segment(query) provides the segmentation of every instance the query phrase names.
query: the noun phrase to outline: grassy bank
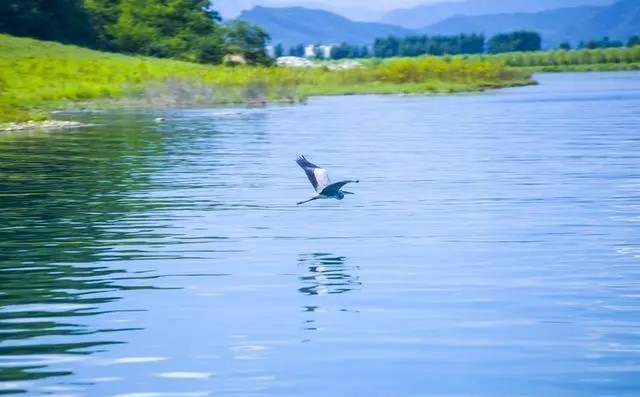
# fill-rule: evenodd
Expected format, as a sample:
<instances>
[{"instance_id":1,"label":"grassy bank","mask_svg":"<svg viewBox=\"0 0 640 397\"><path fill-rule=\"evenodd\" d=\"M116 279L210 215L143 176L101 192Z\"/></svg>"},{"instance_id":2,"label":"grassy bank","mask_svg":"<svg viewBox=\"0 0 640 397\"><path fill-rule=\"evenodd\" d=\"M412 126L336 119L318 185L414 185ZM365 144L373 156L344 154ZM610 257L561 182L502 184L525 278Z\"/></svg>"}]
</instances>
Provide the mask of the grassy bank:
<instances>
[{"instance_id":1,"label":"grassy bank","mask_svg":"<svg viewBox=\"0 0 640 397\"><path fill-rule=\"evenodd\" d=\"M519 52L491 55L469 56L460 58L473 59L492 60L502 62L507 66L530 72L540 71L549 72L576 71L611 71L640 70L640 46L633 47L609 48L598 49L564 50L529 52Z\"/></svg>"},{"instance_id":2,"label":"grassy bank","mask_svg":"<svg viewBox=\"0 0 640 397\"><path fill-rule=\"evenodd\" d=\"M373 63L361 69L331 71L324 68L309 69L249 67L225 67L99 52L55 43L0 35L0 122L46 119L50 110L69 108L81 104L92 106L122 105L165 106L192 104L202 105L261 102L266 101L294 101L309 95L383 93L417 93L470 91L532 83L529 73L510 69L495 61L479 59L466 60L429 57L391 60Z\"/></svg>"}]
</instances>

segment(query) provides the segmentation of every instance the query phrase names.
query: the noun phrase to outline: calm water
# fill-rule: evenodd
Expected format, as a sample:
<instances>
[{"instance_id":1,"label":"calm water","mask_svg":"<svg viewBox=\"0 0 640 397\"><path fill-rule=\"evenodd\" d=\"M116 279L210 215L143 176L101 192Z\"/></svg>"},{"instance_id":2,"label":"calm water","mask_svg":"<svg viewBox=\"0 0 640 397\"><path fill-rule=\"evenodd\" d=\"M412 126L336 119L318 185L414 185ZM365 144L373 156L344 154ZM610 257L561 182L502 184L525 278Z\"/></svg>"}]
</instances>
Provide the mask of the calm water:
<instances>
[{"instance_id":1,"label":"calm water","mask_svg":"<svg viewBox=\"0 0 640 397\"><path fill-rule=\"evenodd\" d=\"M479 94L436 97L392 96L317 98L302 106L243 109L138 111L68 115L95 126L66 132L0 135L0 394L24 393L30 396L166 397L171 396L368 396L638 396L640 387L640 73L540 75L541 85ZM312 196L311 187L293 159L300 153L328 169L333 179L361 178L344 201L318 201L299 208L294 203ZM168 118L164 125L152 122L158 115Z\"/></svg>"}]
</instances>

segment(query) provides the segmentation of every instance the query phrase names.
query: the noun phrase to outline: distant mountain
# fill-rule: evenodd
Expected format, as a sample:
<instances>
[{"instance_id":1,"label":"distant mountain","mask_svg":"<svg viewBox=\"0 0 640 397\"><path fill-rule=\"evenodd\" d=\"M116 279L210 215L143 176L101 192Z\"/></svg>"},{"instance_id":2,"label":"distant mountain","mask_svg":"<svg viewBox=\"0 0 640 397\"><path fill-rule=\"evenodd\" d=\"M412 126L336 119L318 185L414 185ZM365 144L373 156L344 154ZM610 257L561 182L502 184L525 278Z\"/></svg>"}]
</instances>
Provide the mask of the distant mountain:
<instances>
[{"instance_id":1,"label":"distant mountain","mask_svg":"<svg viewBox=\"0 0 640 397\"><path fill-rule=\"evenodd\" d=\"M597 5L601 6L611 4L616 0L465 0L467 1L448 2L424 5L406 9L401 9L390 12L382 18L381 22L415 29L430 25L457 15L481 15L515 13L529 13L545 11L562 8L590 5Z\"/></svg>"},{"instance_id":2,"label":"distant mountain","mask_svg":"<svg viewBox=\"0 0 640 397\"><path fill-rule=\"evenodd\" d=\"M219 11L225 19L234 19L238 17L243 10L249 10L257 6L261 6L271 8L294 7L302 7L310 9L321 9L341 15L355 21L366 21L368 22L377 21L387 13L388 8L384 8L384 5L376 4L366 7L362 7L357 4L353 4L346 0L342 4L333 2L328 3L321 0L300 0L290 1L285 5L276 1L270 0L228 0L226 1L214 1L214 8Z\"/></svg>"},{"instance_id":3,"label":"distant mountain","mask_svg":"<svg viewBox=\"0 0 640 397\"><path fill-rule=\"evenodd\" d=\"M451 17L419 30L423 33L431 35L439 34L484 33L487 37L499 33L523 29L537 31L542 35L544 48L556 47L560 42L567 41L576 44L581 40L596 39L608 37L613 40L621 40L626 41L632 34L640 34L640 0L622 0L614 4L600 7L588 6L565 8L534 13L497 14L493 15L467 16L462 15Z\"/></svg>"},{"instance_id":4,"label":"distant mountain","mask_svg":"<svg viewBox=\"0 0 640 397\"><path fill-rule=\"evenodd\" d=\"M498 14L491 15L469 16L460 15L448 18L420 30L423 34L434 35L451 35L463 33L484 33L487 38L493 35L518 30L529 30L539 32L543 39L543 47L553 47L564 41L572 41L572 38L566 27L585 24L602 10L600 7L584 6L532 13Z\"/></svg>"},{"instance_id":5,"label":"distant mountain","mask_svg":"<svg viewBox=\"0 0 640 397\"><path fill-rule=\"evenodd\" d=\"M300 44L327 43L335 43L346 42L352 44L369 44L379 37L385 37L390 35L401 36L416 34L415 31L396 26L379 23L355 22L344 17L327 11L299 7L273 8L259 6L247 11L243 11L238 18L262 27L270 34L273 43L282 43L285 47L289 47Z\"/></svg>"},{"instance_id":6,"label":"distant mountain","mask_svg":"<svg viewBox=\"0 0 640 397\"><path fill-rule=\"evenodd\" d=\"M621 0L608 7L605 7L594 16L583 24L575 23L564 29L566 32L574 41L584 39L594 39L601 38L606 36L614 40L622 40L626 41L630 36L640 34L640 0Z\"/></svg>"}]
</instances>

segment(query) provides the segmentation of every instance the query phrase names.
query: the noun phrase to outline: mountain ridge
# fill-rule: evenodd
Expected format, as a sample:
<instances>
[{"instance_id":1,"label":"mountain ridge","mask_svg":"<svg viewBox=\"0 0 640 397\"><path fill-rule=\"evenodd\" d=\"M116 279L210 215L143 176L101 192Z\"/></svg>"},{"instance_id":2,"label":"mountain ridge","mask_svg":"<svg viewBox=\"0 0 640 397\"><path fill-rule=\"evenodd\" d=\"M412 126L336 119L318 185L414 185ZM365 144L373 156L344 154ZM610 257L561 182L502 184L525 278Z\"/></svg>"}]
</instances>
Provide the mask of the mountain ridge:
<instances>
[{"instance_id":1,"label":"mountain ridge","mask_svg":"<svg viewBox=\"0 0 640 397\"><path fill-rule=\"evenodd\" d=\"M484 15L456 15L436 23L416 29L409 29L393 25L367 22L356 22L337 14L323 10L298 7L271 8L259 6L242 13L239 18L261 26L271 35L273 44L281 43L288 48L299 44L336 43L344 42L361 45L372 44L375 39L391 36L402 37L416 35L457 35L463 33L482 33L486 36L518 30L534 30L542 35L544 48L556 47L560 42L567 41L575 45L581 40L601 39L607 36L611 39L625 41L634 34L640 34L640 0L621 0L608 6L579 6L562 8L533 13L508 13Z\"/></svg>"},{"instance_id":2,"label":"mountain ridge","mask_svg":"<svg viewBox=\"0 0 640 397\"><path fill-rule=\"evenodd\" d=\"M532 13L557 9L591 5L605 6L612 4L617 0L539 0L535 1L527 0L511 0L507 2L503 0L465 0L467 1L447 2L421 5L414 7L395 10L388 13L379 21L412 29L419 29L457 15L487 15L511 13Z\"/></svg>"},{"instance_id":3,"label":"mountain ridge","mask_svg":"<svg viewBox=\"0 0 640 397\"><path fill-rule=\"evenodd\" d=\"M415 31L393 25L371 22L356 22L337 14L328 11L317 9L310 9L302 7L285 7L273 8L258 6L248 11L243 11L238 18L265 28L272 38L273 43L280 43L286 46L293 46L299 44L324 43L334 43L347 42L351 44L369 44L377 38L390 35L405 36L417 33Z\"/></svg>"}]
</instances>

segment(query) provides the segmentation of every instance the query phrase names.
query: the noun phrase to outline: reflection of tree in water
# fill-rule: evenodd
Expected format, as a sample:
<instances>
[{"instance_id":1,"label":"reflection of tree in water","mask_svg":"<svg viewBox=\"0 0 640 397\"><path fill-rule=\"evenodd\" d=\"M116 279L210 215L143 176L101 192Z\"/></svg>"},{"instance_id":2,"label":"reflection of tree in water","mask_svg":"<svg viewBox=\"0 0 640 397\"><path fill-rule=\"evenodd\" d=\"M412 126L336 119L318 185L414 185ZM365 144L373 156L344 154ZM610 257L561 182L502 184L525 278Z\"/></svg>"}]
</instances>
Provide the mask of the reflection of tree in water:
<instances>
[{"instance_id":1,"label":"reflection of tree in water","mask_svg":"<svg viewBox=\"0 0 640 397\"><path fill-rule=\"evenodd\" d=\"M324 253L316 253L304 256L299 259L299 265L304 266L304 274L299 277L303 285L299 290L305 296L317 298L325 294L340 294L359 289L361 285L360 280L356 273L359 269L357 266L349 265L345 257ZM317 313L327 310L327 308L314 301L315 304L308 304L301 307L305 318L302 328L306 331L316 331L319 327L316 320ZM349 311L344 308L340 308L339 311ZM304 339L305 343L310 339Z\"/></svg>"},{"instance_id":2,"label":"reflection of tree in water","mask_svg":"<svg viewBox=\"0 0 640 397\"><path fill-rule=\"evenodd\" d=\"M160 148L159 136L129 130L116 123L112 131L86 130L48 135L0 136L0 382L27 380L71 374L51 368L45 357L90 354L109 344L119 343L111 332L123 329L96 329L82 323L82 318L107 313L105 304L121 299L124 290L146 288L133 285L131 280L145 277L132 277L127 271L99 265L101 261L126 258L112 251L113 246L128 240L160 237L123 224L122 220L153 210L155 205L135 196L149 187L149 176L142 159ZM86 338L95 334L105 335L100 337ZM12 391L0 389L0 394Z\"/></svg>"},{"instance_id":3,"label":"reflection of tree in water","mask_svg":"<svg viewBox=\"0 0 640 397\"><path fill-rule=\"evenodd\" d=\"M322 253L315 253L311 255L303 257L299 260L299 264L306 266L307 274L299 277L303 285L299 290L301 293L309 295L330 294L335 294L347 292L359 288L361 284L358 277L351 274L351 272L357 271L358 267L347 265L345 257Z\"/></svg>"}]
</instances>

